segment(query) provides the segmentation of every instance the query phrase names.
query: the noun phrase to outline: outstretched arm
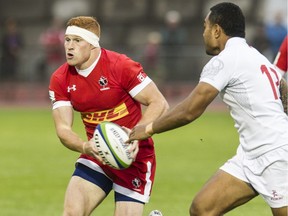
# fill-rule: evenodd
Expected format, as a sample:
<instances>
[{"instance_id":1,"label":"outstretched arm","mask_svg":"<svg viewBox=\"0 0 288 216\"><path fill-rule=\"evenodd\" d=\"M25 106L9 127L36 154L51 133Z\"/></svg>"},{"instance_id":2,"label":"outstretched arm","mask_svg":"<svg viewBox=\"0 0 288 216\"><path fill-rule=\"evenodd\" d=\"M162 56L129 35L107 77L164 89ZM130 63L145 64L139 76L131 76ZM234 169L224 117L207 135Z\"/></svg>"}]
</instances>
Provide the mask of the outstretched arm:
<instances>
[{"instance_id":1,"label":"outstretched arm","mask_svg":"<svg viewBox=\"0 0 288 216\"><path fill-rule=\"evenodd\" d=\"M180 127L185 125L193 121L202 115L202 114L210 103L212 102L219 92L218 90L209 84L201 82L195 88L188 97L181 102L175 107L159 118L153 122L146 125L141 125L137 126L131 131L129 141L141 139L144 139L151 136L155 133L160 133Z\"/></svg>"}]
</instances>

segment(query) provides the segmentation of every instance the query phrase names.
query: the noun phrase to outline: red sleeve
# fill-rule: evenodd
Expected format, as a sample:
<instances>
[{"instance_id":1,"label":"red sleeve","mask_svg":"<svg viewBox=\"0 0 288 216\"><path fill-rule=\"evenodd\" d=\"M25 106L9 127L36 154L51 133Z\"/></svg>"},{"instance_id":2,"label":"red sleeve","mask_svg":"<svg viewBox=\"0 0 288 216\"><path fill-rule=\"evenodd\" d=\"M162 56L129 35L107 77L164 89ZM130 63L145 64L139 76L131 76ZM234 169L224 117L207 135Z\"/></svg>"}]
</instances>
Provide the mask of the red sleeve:
<instances>
[{"instance_id":1,"label":"red sleeve","mask_svg":"<svg viewBox=\"0 0 288 216\"><path fill-rule=\"evenodd\" d=\"M60 67L58 70L53 73L50 80L49 91L49 95L52 102L53 103L57 102L58 101L70 101L69 95L66 89L66 84L65 67Z\"/></svg>"},{"instance_id":2,"label":"red sleeve","mask_svg":"<svg viewBox=\"0 0 288 216\"><path fill-rule=\"evenodd\" d=\"M121 79L122 87L128 92L141 83L147 75L143 70L143 68L141 64L137 62L136 62L131 59L127 57L125 57L121 59L121 66L122 70L121 75Z\"/></svg>"},{"instance_id":3,"label":"red sleeve","mask_svg":"<svg viewBox=\"0 0 288 216\"><path fill-rule=\"evenodd\" d=\"M288 68L287 65L288 59L287 52L288 52L287 48L288 44L287 45L288 36L286 36L282 43L280 49L279 47L279 51L277 55L274 63L277 67L286 72L287 72Z\"/></svg>"}]
</instances>

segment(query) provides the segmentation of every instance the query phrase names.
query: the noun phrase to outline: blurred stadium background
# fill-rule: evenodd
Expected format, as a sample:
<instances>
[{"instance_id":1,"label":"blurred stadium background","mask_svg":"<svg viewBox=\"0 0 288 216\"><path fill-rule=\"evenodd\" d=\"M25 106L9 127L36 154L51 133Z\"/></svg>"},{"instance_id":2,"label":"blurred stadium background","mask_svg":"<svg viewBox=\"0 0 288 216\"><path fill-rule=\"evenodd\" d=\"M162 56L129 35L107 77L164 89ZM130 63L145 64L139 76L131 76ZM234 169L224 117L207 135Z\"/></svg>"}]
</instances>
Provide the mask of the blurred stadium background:
<instances>
[{"instance_id":1,"label":"blurred stadium background","mask_svg":"<svg viewBox=\"0 0 288 216\"><path fill-rule=\"evenodd\" d=\"M78 15L88 15L95 16L101 24L102 32L100 41L102 47L124 53L143 64L145 70L157 83L168 99L179 98L184 96L191 90L191 86L197 81L202 68L209 58L205 53L202 41L203 20L211 5L221 1L214 0L116 0L12 0L6 1L0 0L0 31L1 45L0 54L1 58L0 77L0 105L45 104L49 103L47 95L48 81L53 68L61 63L50 65L45 60L48 51L41 43L41 35L52 26L53 21L57 20L65 24L70 17ZM275 23L276 19L287 29L287 0L230 0L241 7L246 16L247 28L247 39L249 43L260 49L266 56L272 60L274 55L271 44L267 43L267 38L264 31L266 26ZM16 27L21 36L22 41L16 51L15 58L10 62L4 59L6 54L4 37L7 20L12 20L16 23ZM173 22L179 20L178 33L178 42L164 41L167 34L167 15L170 10L175 12L168 15ZM7 79L6 74L12 75ZM13 66L10 73L11 64Z\"/></svg>"},{"instance_id":2,"label":"blurred stadium background","mask_svg":"<svg viewBox=\"0 0 288 216\"><path fill-rule=\"evenodd\" d=\"M205 53L202 40L203 20L212 5L221 1L217 0L51 0L0 0L0 162L2 170L0 177L0 215L13 216L60 215L65 189L73 168L73 164L78 155L64 148L56 137L51 116L48 94L49 77L55 67L59 66L63 50L51 28L55 22L65 24L70 17L80 15L89 15L97 17L102 27L101 43L102 47L124 53L143 64L145 70L155 81L170 103L177 102L188 94L197 82L202 68L209 58ZM151 201L145 210L145 216L153 209L161 209L166 216L186 215L192 198L209 176L234 153L238 143L238 138L231 119L226 111L222 113L223 103L217 100L207 109L220 112L208 112L196 122L180 129L155 136L158 164L157 176ZM278 47L273 45L265 31L268 26L278 24L278 28L287 30L287 0L225 0L239 4L247 18L247 41L272 60ZM260 197L230 213L229 216L266 216L271 215L269 208ZM180 21L176 37L179 42L166 41L168 32L167 18L173 21ZM99 215L112 215L113 209L112 203L113 197L109 196L95 213ZM79 118L75 118L75 130L85 137ZM19 37L6 37L7 23L11 33L19 32ZM276 30L272 32L272 38L279 40L279 35ZM181 148L174 148L179 142L185 147L185 151ZM171 164L171 158L178 162ZM63 25L60 32L64 30Z\"/></svg>"}]
</instances>

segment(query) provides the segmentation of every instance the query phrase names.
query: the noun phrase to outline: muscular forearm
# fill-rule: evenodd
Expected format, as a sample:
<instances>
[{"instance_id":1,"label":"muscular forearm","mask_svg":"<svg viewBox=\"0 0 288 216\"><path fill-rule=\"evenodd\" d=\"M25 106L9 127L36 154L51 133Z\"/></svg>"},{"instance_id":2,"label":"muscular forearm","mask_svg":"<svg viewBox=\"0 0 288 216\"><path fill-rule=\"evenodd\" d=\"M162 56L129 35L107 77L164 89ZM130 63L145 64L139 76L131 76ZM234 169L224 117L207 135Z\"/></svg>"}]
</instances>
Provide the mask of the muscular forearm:
<instances>
[{"instance_id":1,"label":"muscular forearm","mask_svg":"<svg viewBox=\"0 0 288 216\"><path fill-rule=\"evenodd\" d=\"M55 125L56 132L58 137L63 145L68 148L74 151L81 152L83 152L83 146L85 142L80 138L78 134L77 134L72 130L73 120L73 112L72 107L60 107L54 110L53 111L53 117Z\"/></svg>"},{"instance_id":2,"label":"muscular forearm","mask_svg":"<svg viewBox=\"0 0 288 216\"><path fill-rule=\"evenodd\" d=\"M159 119L155 121L152 126L153 133L159 133L183 126L191 122L200 117L207 107L214 99L218 94L218 90L208 84L204 83L199 83L196 87L186 99L185 99L174 108Z\"/></svg>"},{"instance_id":3,"label":"muscular forearm","mask_svg":"<svg viewBox=\"0 0 288 216\"><path fill-rule=\"evenodd\" d=\"M185 125L188 124L193 121L200 116L202 112L190 112L187 105L188 101L185 101L180 104L179 104L163 116L156 120L154 122L151 129L152 129L154 133L160 133L177 128Z\"/></svg>"},{"instance_id":4,"label":"muscular forearm","mask_svg":"<svg viewBox=\"0 0 288 216\"><path fill-rule=\"evenodd\" d=\"M67 128L60 128L62 129L57 129L57 134L59 139L64 146L71 150L78 152L83 153L83 146L85 142L73 131Z\"/></svg>"},{"instance_id":5,"label":"muscular forearm","mask_svg":"<svg viewBox=\"0 0 288 216\"><path fill-rule=\"evenodd\" d=\"M98 161L103 162L103 161L100 155L99 157L98 151L95 145L94 140L95 139L92 139L88 141L84 141L73 131L68 127L67 129L65 128L63 128L59 130L59 127L57 130L57 134L60 140L64 146L71 150L82 153L82 154L86 154L93 157L98 160Z\"/></svg>"}]
</instances>

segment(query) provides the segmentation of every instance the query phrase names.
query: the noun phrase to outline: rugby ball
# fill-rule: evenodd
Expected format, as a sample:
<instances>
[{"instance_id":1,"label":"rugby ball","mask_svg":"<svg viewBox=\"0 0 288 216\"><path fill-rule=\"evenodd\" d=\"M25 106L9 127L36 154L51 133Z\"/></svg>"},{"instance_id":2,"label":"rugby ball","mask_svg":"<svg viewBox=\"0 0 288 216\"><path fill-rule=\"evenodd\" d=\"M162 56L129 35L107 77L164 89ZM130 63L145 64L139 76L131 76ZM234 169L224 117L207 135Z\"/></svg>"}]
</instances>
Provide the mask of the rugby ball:
<instances>
[{"instance_id":1,"label":"rugby ball","mask_svg":"<svg viewBox=\"0 0 288 216\"><path fill-rule=\"evenodd\" d=\"M130 145L125 143L126 140L128 140L128 135L120 125L110 122L103 122L98 124L94 132L93 136L95 143L97 149L105 164L115 169L123 169L128 168L131 164L133 160L130 156L129 149Z\"/></svg>"}]
</instances>

